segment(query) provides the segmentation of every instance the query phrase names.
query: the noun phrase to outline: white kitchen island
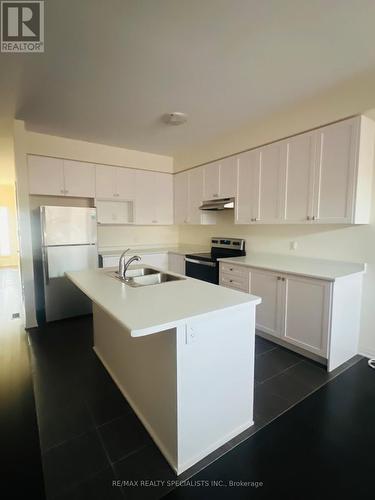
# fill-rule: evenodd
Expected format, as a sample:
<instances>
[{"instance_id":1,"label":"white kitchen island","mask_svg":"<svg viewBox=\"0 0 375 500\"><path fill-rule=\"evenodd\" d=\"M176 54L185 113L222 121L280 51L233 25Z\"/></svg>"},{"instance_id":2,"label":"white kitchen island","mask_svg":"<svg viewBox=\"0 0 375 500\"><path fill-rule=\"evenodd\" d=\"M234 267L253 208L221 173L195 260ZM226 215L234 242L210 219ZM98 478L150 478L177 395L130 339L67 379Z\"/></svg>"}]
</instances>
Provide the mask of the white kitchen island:
<instances>
[{"instance_id":1,"label":"white kitchen island","mask_svg":"<svg viewBox=\"0 0 375 500\"><path fill-rule=\"evenodd\" d=\"M68 278L93 301L94 329L94 350L122 392L175 472L180 474L253 424L254 349L256 305L262 301L258 297L190 278L137 288L133 288L110 276L107 268L67 273Z\"/></svg>"}]
</instances>

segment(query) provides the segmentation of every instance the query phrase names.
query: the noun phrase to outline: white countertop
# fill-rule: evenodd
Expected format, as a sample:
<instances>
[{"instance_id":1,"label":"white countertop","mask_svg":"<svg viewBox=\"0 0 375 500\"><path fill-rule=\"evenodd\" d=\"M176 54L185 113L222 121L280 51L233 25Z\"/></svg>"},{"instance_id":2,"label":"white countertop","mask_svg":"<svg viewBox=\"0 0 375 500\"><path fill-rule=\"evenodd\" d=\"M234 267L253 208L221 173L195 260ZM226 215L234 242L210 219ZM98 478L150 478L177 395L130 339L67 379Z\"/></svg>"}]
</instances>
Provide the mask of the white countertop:
<instances>
[{"instance_id":1,"label":"white countertop","mask_svg":"<svg viewBox=\"0 0 375 500\"><path fill-rule=\"evenodd\" d=\"M144 255L146 254L169 253L174 253L180 255L184 255L194 253L210 252L210 248L196 245L191 245L186 244L186 245L167 246L159 247L130 247L129 254L133 253L134 254ZM123 250L127 248L125 245L124 247L98 248L98 254L104 256L120 256Z\"/></svg>"},{"instance_id":2,"label":"white countertop","mask_svg":"<svg viewBox=\"0 0 375 500\"><path fill-rule=\"evenodd\" d=\"M175 327L194 317L203 316L213 312L237 306L241 304L251 303L255 305L262 301L259 297L190 278L155 285L133 288L108 275L108 273L117 269L112 268L70 272L66 273L67 277L92 300L123 325L130 333L134 337L147 335ZM138 265L130 268L143 267Z\"/></svg>"},{"instance_id":3,"label":"white countertop","mask_svg":"<svg viewBox=\"0 0 375 500\"><path fill-rule=\"evenodd\" d=\"M366 271L366 264L312 258L273 254L263 253L248 253L248 255L241 257L218 259L221 261L250 267L254 267L277 272L301 275L319 279L333 281L340 278L354 274L363 273Z\"/></svg>"}]
</instances>

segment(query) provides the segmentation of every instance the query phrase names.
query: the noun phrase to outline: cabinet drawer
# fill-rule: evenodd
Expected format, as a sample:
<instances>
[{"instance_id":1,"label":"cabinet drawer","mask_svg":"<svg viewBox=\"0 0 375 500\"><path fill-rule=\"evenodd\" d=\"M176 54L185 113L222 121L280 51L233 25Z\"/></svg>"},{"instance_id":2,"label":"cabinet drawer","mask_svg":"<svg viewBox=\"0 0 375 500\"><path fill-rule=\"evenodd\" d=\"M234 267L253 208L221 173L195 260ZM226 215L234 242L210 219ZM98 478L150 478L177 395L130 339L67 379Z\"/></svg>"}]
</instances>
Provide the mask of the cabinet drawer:
<instances>
[{"instance_id":1,"label":"cabinet drawer","mask_svg":"<svg viewBox=\"0 0 375 500\"><path fill-rule=\"evenodd\" d=\"M220 285L231 288L237 289L245 292L249 292L249 279L248 275L249 274L240 276L226 273L221 273L220 278Z\"/></svg>"},{"instance_id":2,"label":"cabinet drawer","mask_svg":"<svg viewBox=\"0 0 375 500\"><path fill-rule=\"evenodd\" d=\"M249 270L243 267L234 265L232 264L221 262L220 267L222 273L230 274L234 277L245 277L247 278L249 274Z\"/></svg>"}]
</instances>

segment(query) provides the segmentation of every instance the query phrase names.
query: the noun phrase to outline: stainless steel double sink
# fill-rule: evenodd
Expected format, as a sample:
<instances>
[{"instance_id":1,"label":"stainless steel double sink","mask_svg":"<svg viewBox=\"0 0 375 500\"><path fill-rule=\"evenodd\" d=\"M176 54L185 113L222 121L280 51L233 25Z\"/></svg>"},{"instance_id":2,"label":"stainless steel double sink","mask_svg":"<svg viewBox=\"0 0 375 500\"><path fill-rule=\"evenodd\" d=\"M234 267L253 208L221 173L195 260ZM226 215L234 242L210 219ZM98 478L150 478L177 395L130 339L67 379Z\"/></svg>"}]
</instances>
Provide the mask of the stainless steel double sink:
<instances>
[{"instance_id":1,"label":"stainless steel double sink","mask_svg":"<svg viewBox=\"0 0 375 500\"><path fill-rule=\"evenodd\" d=\"M143 267L143 268L128 269L126 272L126 279L119 275L117 271L107 273L112 277L131 287L140 287L153 285L160 284L167 282L175 281L184 280L185 278L173 275L166 273L150 268Z\"/></svg>"}]
</instances>

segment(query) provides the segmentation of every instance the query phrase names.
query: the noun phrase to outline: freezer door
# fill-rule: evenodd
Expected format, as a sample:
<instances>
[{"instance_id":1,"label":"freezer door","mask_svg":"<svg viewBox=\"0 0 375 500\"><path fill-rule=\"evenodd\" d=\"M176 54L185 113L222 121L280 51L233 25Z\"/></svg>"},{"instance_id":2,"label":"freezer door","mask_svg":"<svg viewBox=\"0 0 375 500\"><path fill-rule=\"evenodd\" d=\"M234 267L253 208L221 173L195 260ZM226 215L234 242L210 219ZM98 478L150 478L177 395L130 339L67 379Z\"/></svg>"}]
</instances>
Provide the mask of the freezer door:
<instances>
[{"instance_id":1,"label":"freezer door","mask_svg":"<svg viewBox=\"0 0 375 500\"><path fill-rule=\"evenodd\" d=\"M43 206L41 209L41 220L43 243L44 246L58 245L83 244L96 243L96 208L69 207L49 206Z\"/></svg>"},{"instance_id":2,"label":"freezer door","mask_svg":"<svg viewBox=\"0 0 375 500\"><path fill-rule=\"evenodd\" d=\"M95 245L69 245L65 246L58 246L46 247L43 249L44 271L46 281L54 278L63 277L65 272L96 268L98 267L98 260L97 249Z\"/></svg>"}]
</instances>

